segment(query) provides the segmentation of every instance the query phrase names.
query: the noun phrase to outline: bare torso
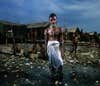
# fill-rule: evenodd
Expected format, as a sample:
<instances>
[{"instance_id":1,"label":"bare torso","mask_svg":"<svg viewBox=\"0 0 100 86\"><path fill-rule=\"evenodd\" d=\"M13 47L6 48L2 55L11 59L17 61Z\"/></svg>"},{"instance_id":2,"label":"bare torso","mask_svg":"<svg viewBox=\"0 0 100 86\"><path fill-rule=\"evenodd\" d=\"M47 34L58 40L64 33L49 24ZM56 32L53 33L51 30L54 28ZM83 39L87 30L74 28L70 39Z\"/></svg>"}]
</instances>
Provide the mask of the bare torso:
<instances>
[{"instance_id":1,"label":"bare torso","mask_svg":"<svg viewBox=\"0 0 100 86\"><path fill-rule=\"evenodd\" d=\"M62 46L64 41L63 38L63 34L62 29L57 27L58 28L49 28L45 30L45 35L47 39L45 40L50 41L59 41L60 45L61 52L62 58L64 55L63 47Z\"/></svg>"},{"instance_id":2,"label":"bare torso","mask_svg":"<svg viewBox=\"0 0 100 86\"><path fill-rule=\"evenodd\" d=\"M48 40L49 41L57 40L60 41L60 36L61 36L60 32L61 34L61 29L59 28L48 28L46 32L47 32Z\"/></svg>"}]
</instances>

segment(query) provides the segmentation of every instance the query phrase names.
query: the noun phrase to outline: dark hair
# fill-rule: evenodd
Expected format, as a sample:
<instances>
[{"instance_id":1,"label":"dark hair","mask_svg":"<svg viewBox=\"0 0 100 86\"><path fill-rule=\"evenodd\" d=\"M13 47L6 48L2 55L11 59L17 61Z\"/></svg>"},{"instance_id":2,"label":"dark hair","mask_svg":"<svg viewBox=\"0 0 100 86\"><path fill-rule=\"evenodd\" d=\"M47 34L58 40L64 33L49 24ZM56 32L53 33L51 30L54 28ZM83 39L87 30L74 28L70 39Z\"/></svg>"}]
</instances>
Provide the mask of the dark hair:
<instances>
[{"instance_id":1,"label":"dark hair","mask_svg":"<svg viewBox=\"0 0 100 86\"><path fill-rule=\"evenodd\" d=\"M56 16L57 18L56 14L55 13L51 13L49 16L49 20L51 16L52 17Z\"/></svg>"}]
</instances>

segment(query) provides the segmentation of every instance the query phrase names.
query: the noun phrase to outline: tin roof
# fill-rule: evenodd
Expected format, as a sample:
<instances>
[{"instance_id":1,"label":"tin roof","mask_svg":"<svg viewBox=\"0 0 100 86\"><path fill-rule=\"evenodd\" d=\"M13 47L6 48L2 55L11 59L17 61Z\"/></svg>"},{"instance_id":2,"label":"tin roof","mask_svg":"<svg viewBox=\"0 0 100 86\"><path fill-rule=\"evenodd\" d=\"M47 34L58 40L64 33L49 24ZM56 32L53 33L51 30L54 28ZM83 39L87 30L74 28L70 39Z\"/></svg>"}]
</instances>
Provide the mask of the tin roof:
<instances>
[{"instance_id":1,"label":"tin roof","mask_svg":"<svg viewBox=\"0 0 100 86\"><path fill-rule=\"evenodd\" d=\"M27 28L39 28L44 27L42 28L49 26L49 22L38 22L40 23L35 23L27 24Z\"/></svg>"}]
</instances>

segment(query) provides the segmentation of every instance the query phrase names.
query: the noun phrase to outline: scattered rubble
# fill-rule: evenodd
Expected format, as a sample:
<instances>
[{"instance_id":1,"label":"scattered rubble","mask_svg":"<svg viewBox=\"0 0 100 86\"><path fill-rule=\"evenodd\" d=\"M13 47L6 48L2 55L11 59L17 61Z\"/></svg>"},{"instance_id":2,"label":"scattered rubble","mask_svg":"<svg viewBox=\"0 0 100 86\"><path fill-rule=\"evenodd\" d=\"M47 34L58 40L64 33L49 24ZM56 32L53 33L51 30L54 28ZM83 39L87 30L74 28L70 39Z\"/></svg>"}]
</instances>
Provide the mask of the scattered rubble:
<instances>
[{"instance_id":1,"label":"scattered rubble","mask_svg":"<svg viewBox=\"0 0 100 86\"><path fill-rule=\"evenodd\" d=\"M40 53L39 51L34 53L35 52L30 52L33 50L26 48L30 46L30 45L25 46L24 44L19 46L23 47L22 48L21 52L15 56L12 53L13 51L11 49L3 50L5 53L0 53L0 78L4 78L0 80L10 79L8 78L10 77L14 78L12 85L13 83L13 86L40 86L40 84L44 84L44 85L42 86L46 86L45 85L44 83L46 82L46 85L49 86L49 85L50 82L48 82L49 78L48 77L50 73L49 72L48 62L46 60L40 59L38 57ZM75 79L79 80L78 82L84 79L80 78L84 76L77 76L81 72L87 75L83 77L89 78L86 76L91 76L86 74L89 72L88 68L88 64L90 66L96 64L96 65L100 65L100 50L98 49L95 50L91 48L86 48L84 51L84 48L79 48L77 51L77 57L76 57L73 52L71 57L69 54L69 51L65 50L64 55L64 67L67 65L71 65L70 66L69 70L68 67L64 68L64 72L65 71L67 70L66 74L67 72L68 74L68 70L69 71L75 70L74 71L78 72L77 75L74 76L78 78L75 78L74 81L77 80ZM99 86L100 84L100 78L98 78L98 79L94 81L94 86ZM65 86L72 86L74 85L69 85L70 83L66 81L65 84ZM3 85L5 86L9 86L9 80ZM82 65L82 69L81 67L77 68L75 67L78 65ZM98 71L93 71L93 73L98 73ZM4 48L0 47L1 50ZM68 77L68 76L65 76L65 78ZM91 72L92 69L89 71ZM63 73L66 75L65 72ZM76 69L78 70L76 71L75 69ZM31 46L30 49L32 46L31 44ZM6 49L5 47L4 49ZM9 53L11 54L7 54ZM73 76L73 73L72 74Z\"/></svg>"}]
</instances>

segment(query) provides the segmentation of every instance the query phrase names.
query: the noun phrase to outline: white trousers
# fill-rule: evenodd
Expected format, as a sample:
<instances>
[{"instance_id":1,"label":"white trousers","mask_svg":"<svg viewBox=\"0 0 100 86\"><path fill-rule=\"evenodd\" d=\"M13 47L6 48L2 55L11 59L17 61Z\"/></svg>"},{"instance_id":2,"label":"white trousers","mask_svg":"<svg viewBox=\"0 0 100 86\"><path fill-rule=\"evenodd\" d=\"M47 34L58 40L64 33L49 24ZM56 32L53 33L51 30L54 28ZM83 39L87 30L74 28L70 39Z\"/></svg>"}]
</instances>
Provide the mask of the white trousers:
<instances>
[{"instance_id":1,"label":"white trousers","mask_svg":"<svg viewBox=\"0 0 100 86\"><path fill-rule=\"evenodd\" d=\"M49 59L49 65L52 66L53 66L57 71L59 67L62 66L63 66L63 61L61 55L61 53L59 47L60 44L59 41L48 41L47 48L47 52Z\"/></svg>"}]
</instances>

